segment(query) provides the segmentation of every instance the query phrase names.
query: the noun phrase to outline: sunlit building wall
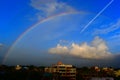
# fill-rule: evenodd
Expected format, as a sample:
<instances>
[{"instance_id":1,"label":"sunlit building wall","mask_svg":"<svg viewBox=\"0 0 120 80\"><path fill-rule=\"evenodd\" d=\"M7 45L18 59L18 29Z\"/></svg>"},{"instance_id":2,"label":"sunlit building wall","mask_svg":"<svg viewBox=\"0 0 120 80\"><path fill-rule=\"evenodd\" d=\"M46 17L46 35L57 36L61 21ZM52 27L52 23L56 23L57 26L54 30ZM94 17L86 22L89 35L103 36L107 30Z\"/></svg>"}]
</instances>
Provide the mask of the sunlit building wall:
<instances>
[{"instance_id":1,"label":"sunlit building wall","mask_svg":"<svg viewBox=\"0 0 120 80\"><path fill-rule=\"evenodd\" d=\"M71 65L67 65L62 63L63 62L58 62L57 64L53 65L50 67L45 68L45 72L54 73L60 74L59 75L60 77L71 78L69 79L76 80L76 68Z\"/></svg>"}]
</instances>

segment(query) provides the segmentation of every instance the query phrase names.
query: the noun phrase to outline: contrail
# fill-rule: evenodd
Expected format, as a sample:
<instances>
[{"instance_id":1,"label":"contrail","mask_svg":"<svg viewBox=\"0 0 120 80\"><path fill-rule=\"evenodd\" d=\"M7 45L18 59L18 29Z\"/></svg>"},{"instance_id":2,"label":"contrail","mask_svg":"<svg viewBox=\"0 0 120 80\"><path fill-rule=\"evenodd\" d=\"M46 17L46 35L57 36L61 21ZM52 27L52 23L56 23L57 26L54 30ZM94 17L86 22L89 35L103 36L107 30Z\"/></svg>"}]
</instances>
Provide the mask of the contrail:
<instances>
[{"instance_id":1,"label":"contrail","mask_svg":"<svg viewBox=\"0 0 120 80\"><path fill-rule=\"evenodd\" d=\"M81 33L93 22L98 16L102 14L105 10L106 9L110 6L108 5L111 5L114 0L112 0L99 12L87 25L81 30L80 34Z\"/></svg>"}]
</instances>

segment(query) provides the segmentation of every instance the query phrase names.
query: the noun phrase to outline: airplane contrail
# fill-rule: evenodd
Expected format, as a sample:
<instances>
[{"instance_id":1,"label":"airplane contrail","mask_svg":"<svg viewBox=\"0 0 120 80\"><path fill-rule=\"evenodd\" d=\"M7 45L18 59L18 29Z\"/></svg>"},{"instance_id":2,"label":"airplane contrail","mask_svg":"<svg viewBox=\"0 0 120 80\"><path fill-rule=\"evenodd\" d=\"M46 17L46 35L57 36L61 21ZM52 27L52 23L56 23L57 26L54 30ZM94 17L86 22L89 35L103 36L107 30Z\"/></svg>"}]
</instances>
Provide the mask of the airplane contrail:
<instances>
[{"instance_id":1,"label":"airplane contrail","mask_svg":"<svg viewBox=\"0 0 120 80\"><path fill-rule=\"evenodd\" d=\"M105 8L106 10L109 6L110 5L111 5L114 0L111 0L99 13L91 20L89 22L81 31L80 33L82 33L93 21L105 11Z\"/></svg>"}]
</instances>

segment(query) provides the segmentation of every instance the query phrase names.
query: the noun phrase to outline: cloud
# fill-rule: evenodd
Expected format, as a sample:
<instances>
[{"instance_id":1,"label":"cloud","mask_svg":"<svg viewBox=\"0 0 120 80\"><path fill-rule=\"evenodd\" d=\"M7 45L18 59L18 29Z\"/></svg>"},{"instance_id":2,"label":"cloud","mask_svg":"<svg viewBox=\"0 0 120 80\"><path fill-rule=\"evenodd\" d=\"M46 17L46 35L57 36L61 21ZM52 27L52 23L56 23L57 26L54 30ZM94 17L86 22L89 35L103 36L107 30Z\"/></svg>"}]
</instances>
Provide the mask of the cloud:
<instances>
[{"instance_id":1,"label":"cloud","mask_svg":"<svg viewBox=\"0 0 120 80\"><path fill-rule=\"evenodd\" d=\"M104 12L113 2L115 0L111 0L100 12L98 12L96 16L91 19L93 20L90 20L86 26L81 30L81 34L92 22Z\"/></svg>"},{"instance_id":2,"label":"cloud","mask_svg":"<svg viewBox=\"0 0 120 80\"><path fill-rule=\"evenodd\" d=\"M111 37L112 39L117 38L119 39L120 37L120 33L114 33L116 34Z\"/></svg>"},{"instance_id":3,"label":"cloud","mask_svg":"<svg viewBox=\"0 0 120 80\"><path fill-rule=\"evenodd\" d=\"M114 31L118 29L120 29L120 18L117 22L108 24L106 25L102 25L103 28L101 29L97 29L95 32L95 34L106 34L110 32Z\"/></svg>"},{"instance_id":4,"label":"cloud","mask_svg":"<svg viewBox=\"0 0 120 80\"><path fill-rule=\"evenodd\" d=\"M72 12L76 10L74 9L70 6L65 3L61 2L59 2L56 0L31 0L31 1L30 5L35 9L39 11L36 15L40 18L44 18L55 15L62 13L68 12Z\"/></svg>"},{"instance_id":5,"label":"cloud","mask_svg":"<svg viewBox=\"0 0 120 80\"><path fill-rule=\"evenodd\" d=\"M56 44L58 45L54 48L52 48L48 51L51 53L60 54L65 54L69 52L69 51L67 46L61 46L60 44Z\"/></svg>"},{"instance_id":6,"label":"cloud","mask_svg":"<svg viewBox=\"0 0 120 80\"><path fill-rule=\"evenodd\" d=\"M63 43L68 43L70 41L65 40L61 40L58 42Z\"/></svg>"},{"instance_id":7,"label":"cloud","mask_svg":"<svg viewBox=\"0 0 120 80\"><path fill-rule=\"evenodd\" d=\"M108 48L104 40L98 37L95 37L93 41L89 44L86 43L86 42L79 45L79 44L72 43L70 46L63 46L59 44L55 47L54 48L50 48L48 52L52 54L53 54L68 55L81 58L94 59L101 59L108 58L112 57L112 55L108 50Z\"/></svg>"}]
</instances>

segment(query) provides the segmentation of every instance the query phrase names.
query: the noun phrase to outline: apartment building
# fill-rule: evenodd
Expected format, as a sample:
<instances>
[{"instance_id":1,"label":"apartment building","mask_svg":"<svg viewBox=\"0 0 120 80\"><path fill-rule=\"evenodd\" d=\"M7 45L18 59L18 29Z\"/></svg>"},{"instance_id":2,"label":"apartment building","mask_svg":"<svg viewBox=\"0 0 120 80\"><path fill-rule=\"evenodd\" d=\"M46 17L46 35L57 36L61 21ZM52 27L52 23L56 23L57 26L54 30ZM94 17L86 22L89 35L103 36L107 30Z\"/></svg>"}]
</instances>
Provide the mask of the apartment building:
<instances>
[{"instance_id":1,"label":"apartment building","mask_svg":"<svg viewBox=\"0 0 120 80\"><path fill-rule=\"evenodd\" d=\"M69 78L71 80L76 80L76 68L75 67L71 65L64 64L61 62L56 63L58 64L53 65L50 67L45 68L45 72L48 72L54 74L58 74L60 78Z\"/></svg>"}]
</instances>

